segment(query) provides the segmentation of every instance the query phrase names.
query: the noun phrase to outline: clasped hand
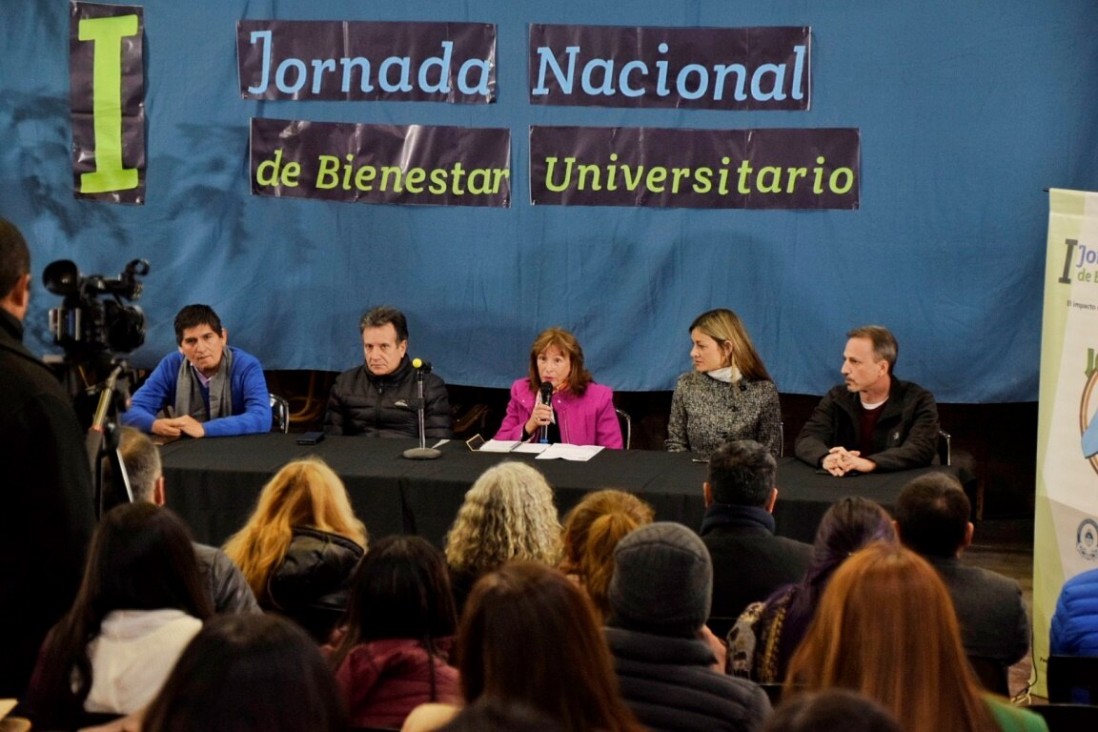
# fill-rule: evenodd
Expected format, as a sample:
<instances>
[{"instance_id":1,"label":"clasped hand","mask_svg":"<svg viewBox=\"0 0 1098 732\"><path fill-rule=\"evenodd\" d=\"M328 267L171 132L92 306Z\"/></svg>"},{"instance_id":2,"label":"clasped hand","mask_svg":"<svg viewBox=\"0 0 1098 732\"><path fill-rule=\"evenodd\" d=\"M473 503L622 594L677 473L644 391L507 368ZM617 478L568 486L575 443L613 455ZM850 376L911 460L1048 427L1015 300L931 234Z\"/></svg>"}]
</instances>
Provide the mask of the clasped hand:
<instances>
[{"instance_id":1,"label":"clasped hand","mask_svg":"<svg viewBox=\"0 0 1098 732\"><path fill-rule=\"evenodd\" d=\"M535 406L533 411L525 426L525 430L527 434L533 435L537 429L548 425L552 422L553 414L552 406L540 403Z\"/></svg>"},{"instance_id":2,"label":"clasped hand","mask_svg":"<svg viewBox=\"0 0 1098 732\"><path fill-rule=\"evenodd\" d=\"M864 473L872 472L876 466L873 462L860 456L860 451L847 449L839 446L830 449L828 454L821 463L822 468L835 477L841 477L852 471Z\"/></svg>"},{"instance_id":3,"label":"clasped hand","mask_svg":"<svg viewBox=\"0 0 1098 732\"><path fill-rule=\"evenodd\" d=\"M204 437L205 431L201 422L188 415L177 417L156 419L152 426L152 433L158 435L166 437L178 437L184 434L194 438Z\"/></svg>"}]
</instances>

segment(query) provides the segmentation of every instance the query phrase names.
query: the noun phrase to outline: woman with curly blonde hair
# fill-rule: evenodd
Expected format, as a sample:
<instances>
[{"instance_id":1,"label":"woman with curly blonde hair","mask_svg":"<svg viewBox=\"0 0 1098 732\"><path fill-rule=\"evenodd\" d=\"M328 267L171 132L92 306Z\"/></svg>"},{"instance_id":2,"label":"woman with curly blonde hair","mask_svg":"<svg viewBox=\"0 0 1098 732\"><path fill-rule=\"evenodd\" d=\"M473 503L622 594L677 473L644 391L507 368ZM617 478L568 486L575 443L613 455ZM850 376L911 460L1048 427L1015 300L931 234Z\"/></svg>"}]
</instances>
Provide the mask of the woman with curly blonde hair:
<instances>
[{"instance_id":1,"label":"woman with curly blonde hair","mask_svg":"<svg viewBox=\"0 0 1098 732\"><path fill-rule=\"evenodd\" d=\"M563 535L563 557L560 567L561 571L578 582L587 592L602 622L610 614L607 593L613 573L613 552L618 542L634 529L653 522L655 510L647 503L627 492L614 489L604 489L586 495L565 517Z\"/></svg>"},{"instance_id":2,"label":"woman with curly blonde hair","mask_svg":"<svg viewBox=\"0 0 1098 732\"><path fill-rule=\"evenodd\" d=\"M505 462L486 470L468 491L446 538L445 555L450 569L456 606L460 612L473 585L483 575L500 567L511 559L526 559L553 566L559 561L561 548L561 528L551 488L540 472L525 463Z\"/></svg>"},{"instance_id":3,"label":"woman with curly blonde hair","mask_svg":"<svg viewBox=\"0 0 1098 732\"><path fill-rule=\"evenodd\" d=\"M281 613L298 622L319 641L325 641L345 610L350 578L367 545L366 527L355 516L344 485L334 471L317 457L288 462L262 489L255 510L242 529L229 539L224 548L226 553L239 567L250 585L261 607Z\"/></svg>"}]
</instances>

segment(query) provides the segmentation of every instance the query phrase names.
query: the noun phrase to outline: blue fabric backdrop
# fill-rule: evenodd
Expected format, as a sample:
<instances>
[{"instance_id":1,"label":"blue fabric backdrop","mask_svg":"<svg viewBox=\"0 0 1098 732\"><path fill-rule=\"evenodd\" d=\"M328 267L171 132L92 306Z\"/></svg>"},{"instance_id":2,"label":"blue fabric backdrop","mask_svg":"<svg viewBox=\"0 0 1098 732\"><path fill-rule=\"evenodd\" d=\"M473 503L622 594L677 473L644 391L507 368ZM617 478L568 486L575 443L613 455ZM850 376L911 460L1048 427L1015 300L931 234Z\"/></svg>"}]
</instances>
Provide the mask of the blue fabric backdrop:
<instances>
[{"instance_id":1,"label":"blue fabric backdrop","mask_svg":"<svg viewBox=\"0 0 1098 732\"><path fill-rule=\"evenodd\" d=\"M700 311L725 305L741 313L782 392L819 393L837 381L845 330L858 323L880 322L893 328L902 345L898 374L930 387L942 401L987 402L1036 399L1047 187L1098 189L1098 2L1079 0L1039 3L1014 0L853 0L842 3L637 0L629 3L434 0L428 3L395 2L198 0L146 3L147 205L125 206L74 200L71 179L67 2L0 1L0 214L17 222L31 242L36 273L53 258L74 258L85 273L116 274L130 258L145 257L153 264L141 303L151 320L147 344L131 360L147 367L175 345L170 319L185 302L209 302L223 315L232 343L257 354L268 368L345 369L361 360L356 318L371 304L395 304L409 315L412 353L429 358L449 383L503 386L524 372L528 345L541 328L558 323L577 332L597 380L623 390L667 389L689 365L687 325ZM529 205L528 128L531 124L684 127L858 127L862 133L861 210L815 212L539 207ZM808 24L813 32L813 103L808 113L601 109L530 105L527 96L527 24L532 23L737 27ZM498 25L498 104L477 106L400 102L252 102L239 99L234 26L239 18L476 21ZM509 209L378 206L253 197L247 184L248 121L251 115L342 122L510 127L514 205ZM50 351L45 312L59 300L37 284L27 325L32 349Z\"/></svg>"}]
</instances>

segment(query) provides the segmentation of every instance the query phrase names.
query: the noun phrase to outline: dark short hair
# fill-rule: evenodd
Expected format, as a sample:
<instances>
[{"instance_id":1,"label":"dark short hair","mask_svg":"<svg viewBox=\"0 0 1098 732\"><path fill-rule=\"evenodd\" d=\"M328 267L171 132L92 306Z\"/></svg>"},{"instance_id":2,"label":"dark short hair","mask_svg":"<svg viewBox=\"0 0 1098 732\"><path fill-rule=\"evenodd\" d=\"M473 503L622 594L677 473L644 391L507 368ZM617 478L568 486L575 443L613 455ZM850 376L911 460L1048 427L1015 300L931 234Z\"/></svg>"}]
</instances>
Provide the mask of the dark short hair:
<instances>
[{"instance_id":1,"label":"dark short hair","mask_svg":"<svg viewBox=\"0 0 1098 732\"><path fill-rule=\"evenodd\" d=\"M883 359L889 363L889 375L893 373L898 356L899 347L897 341L891 332L883 326L877 325L867 325L852 329L847 334L847 338L864 338L870 340L873 351L878 360Z\"/></svg>"},{"instance_id":2,"label":"dark short hair","mask_svg":"<svg viewBox=\"0 0 1098 732\"><path fill-rule=\"evenodd\" d=\"M777 463L767 448L753 440L737 440L725 443L711 455L708 465L708 478L714 502L724 504L750 506L764 506L769 499L776 482Z\"/></svg>"},{"instance_id":3,"label":"dark short hair","mask_svg":"<svg viewBox=\"0 0 1098 732\"><path fill-rule=\"evenodd\" d=\"M18 228L6 219L0 218L0 298L4 297L10 293L20 279L30 271L30 254L25 240Z\"/></svg>"},{"instance_id":4,"label":"dark short hair","mask_svg":"<svg viewBox=\"0 0 1098 732\"><path fill-rule=\"evenodd\" d=\"M162 463L158 448L149 437L133 427L122 427L119 445L119 453L129 481L135 502L147 502L152 500L152 494L157 480L162 474Z\"/></svg>"},{"instance_id":5,"label":"dark short hair","mask_svg":"<svg viewBox=\"0 0 1098 732\"><path fill-rule=\"evenodd\" d=\"M272 732L291 732L308 729L317 732L335 732L347 729L346 713L334 679L315 642L291 621L273 614L230 614L218 616L208 621L183 652L158 695L149 707L143 728L160 732L180 732L199 729L215 729L225 732L243 732L260 729Z\"/></svg>"},{"instance_id":6,"label":"dark short hair","mask_svg":"<svg viewBox=\"0 0 1098 732\"><path fill-rule=\"evenodd\" d=\"M361 317L359 325L360 334L368 328L382 327L388 324L392 324L396 333L398 343L408 340L409 336L406 317L400 310L387 306L377 306L368 311Z\"/></svg>"},{"instance_id":7,"label":"dark short hair","mask_svg":"<svg viewBox=\"0 0 1098 732\"><path fill-rule=\"evenodd\" d=\"M879 703L860 693L848 689L835 688L822 691L796 694L777 707L765 726L766 732L829 732L840 729L846 732L901 732L901 728L892 713Z\"/></svg>"},{"instance_id":8,"label":"dark short hair","mask_svg":"<svg viewBox=\"0 0 1098 732\"><path fill-rule=\"evenodd\" d=\"M203 325L207 325L220 336L223 330L222 324L218 315L210 306L202 304L191 304L182 308L175 317L174 326L177 344L181 346L185 330Z\"/></svg>"},{"instance_id":9,"label":"dark short hair","mask_svg":"<svg viewBox=\"0 0 1098 732\"><path fill-rule=\"evenodd\" d=\"M905 486L897 499L895 510L895 518L899 527L901 543L923 556L942 557L952 557L963 544L971 512L971 504L959 482L947 473L935 472L918 477Z\"/></svg>"}]
</instances>

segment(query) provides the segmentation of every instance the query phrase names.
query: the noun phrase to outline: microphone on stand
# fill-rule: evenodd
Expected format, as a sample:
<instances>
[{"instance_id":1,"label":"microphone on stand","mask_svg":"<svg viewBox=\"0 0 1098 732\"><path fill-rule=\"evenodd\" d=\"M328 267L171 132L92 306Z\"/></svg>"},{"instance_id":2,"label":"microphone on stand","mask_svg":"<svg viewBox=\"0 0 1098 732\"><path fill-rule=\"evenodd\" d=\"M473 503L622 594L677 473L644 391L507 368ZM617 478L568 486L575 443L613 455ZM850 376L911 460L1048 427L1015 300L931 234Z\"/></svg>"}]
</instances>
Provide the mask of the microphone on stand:
<instances>
[{"instance_id":1,"label":"microphone on stand","mask_svg":"<svg viewBox=\"0 0 1098 732\"><path fill-rule=\"evenodd\" d=\"M547 381L543 381L539 389L540 403L546 405L551 405L551 400L553 389L552 383ZM540 430L539 443L544 444L548 444L548 432L549 426L545 424Z\"/></svg>"},{"instance_id":2,"label":"microphone on stand","mask_svg":"<svg viewBox=\"0 0 1098 732\"><path fill-rule=\"evenodd\" d=\"M417 409L419 440L419 446L405 450L402 454L404 458L417 460L438 459L442 453L438 449L425 447L425 405L423 381L425 375L431 372L431 363L415 357L412 361L412 365L415 370L415 378L417 385Z\"/></svg>"}]
</instances>

